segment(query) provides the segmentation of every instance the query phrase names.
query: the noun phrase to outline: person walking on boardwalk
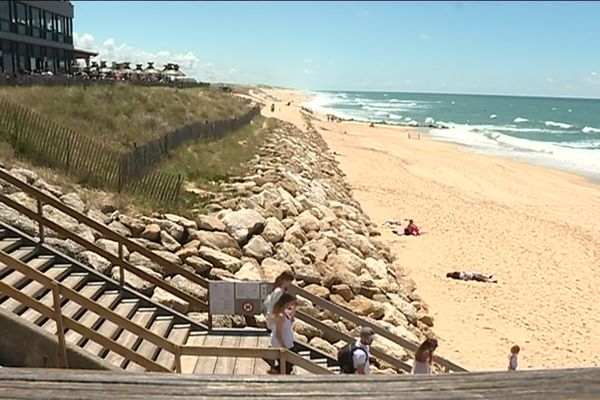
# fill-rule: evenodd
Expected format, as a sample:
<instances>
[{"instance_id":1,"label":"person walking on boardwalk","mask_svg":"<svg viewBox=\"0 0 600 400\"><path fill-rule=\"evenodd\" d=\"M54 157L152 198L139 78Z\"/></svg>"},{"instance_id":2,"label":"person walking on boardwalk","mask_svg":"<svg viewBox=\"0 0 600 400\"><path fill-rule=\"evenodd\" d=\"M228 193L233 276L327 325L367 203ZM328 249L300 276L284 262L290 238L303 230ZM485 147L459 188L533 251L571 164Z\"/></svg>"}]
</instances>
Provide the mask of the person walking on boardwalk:
<instances>
[{"instance_id":1,"label":"person walking on boardwalk","mask_svg":"<svg viewBox=\"0 0 600 400\"><path fill-rule=\"evenodd\" d=\"M285 348L297 353L298 351L295 347L294 339L293 324L296 311L297 301L296 296L284 292L273 306L273 319L270 347ZM267 372L271 374L280 374L280 362L276 362L274 366ZM286 374L291 374L294 366L291 362L286 362Z\"/></svg>"},{"instance_id":2,"label":"person walking on boardwalk","mask_svg":"<svg viewBox=\"0 0 600 400\"><path fill-rule=\"evenodd\" d=\"M517 345L513 345L510 350L509 359L508 370L511 371L516 371L518 367L518 358L520 350L520 347Z\"/></svg>"},{"instance_id":3,"label":"person walking on boardwalk","mask_svg":"<svg viewBox=\"0 0 600 400\"><path fill-rule=\"evenodd\" d=\"M438 346L438 341L434 338L428 338L419 346L415 353L415 357L411 373L414 374L431 374L432 372L433 360L434 352Z\"/></svg>"},{"instance_id":4,"label":"person walking on boardwalk","mask_svg":"<svg viewBox=\"0 0 600 400\"><path fill-rule=\"evenodd\" d=\"M363 327L360 334L360 338L354 343L344 347L338 353L338 361L342 374L351 374L368 375L372 372L370 366L372 362L376 367L379 364L371 357L370 348L374 340L375 334L371 327Z\"/></svg>"}]
</instances>

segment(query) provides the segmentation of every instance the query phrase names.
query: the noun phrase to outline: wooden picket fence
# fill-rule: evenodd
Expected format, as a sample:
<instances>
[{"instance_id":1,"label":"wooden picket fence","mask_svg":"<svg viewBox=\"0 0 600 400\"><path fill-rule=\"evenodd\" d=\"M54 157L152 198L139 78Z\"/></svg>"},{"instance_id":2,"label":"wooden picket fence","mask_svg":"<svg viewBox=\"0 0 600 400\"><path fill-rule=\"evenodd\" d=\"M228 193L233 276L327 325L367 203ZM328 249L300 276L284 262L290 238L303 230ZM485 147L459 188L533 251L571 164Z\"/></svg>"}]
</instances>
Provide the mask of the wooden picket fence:
<instances>
[{"instance_id":1,"label":"wooden picket fence","mask_svg":"<svg viewBox=\"0 0 600 400\"><path fill-rule=\"evenodd\" d=\"M17 155L25 157L39 164L62 170L88 185L138 194L162 202L177 202L183 181L181 176L152 169L168 152L192 140L204 139L209 140L221 137L233 129L237 129L247 123L261 111L257 108L251 109L247 114L227 120L198 124L191 124L164 135L160 138L124 153L109 148L100 142L65 128L45 118L18 104L2 99L0 103L0 139L9 143Z\"/></svg>"}]
</instances>

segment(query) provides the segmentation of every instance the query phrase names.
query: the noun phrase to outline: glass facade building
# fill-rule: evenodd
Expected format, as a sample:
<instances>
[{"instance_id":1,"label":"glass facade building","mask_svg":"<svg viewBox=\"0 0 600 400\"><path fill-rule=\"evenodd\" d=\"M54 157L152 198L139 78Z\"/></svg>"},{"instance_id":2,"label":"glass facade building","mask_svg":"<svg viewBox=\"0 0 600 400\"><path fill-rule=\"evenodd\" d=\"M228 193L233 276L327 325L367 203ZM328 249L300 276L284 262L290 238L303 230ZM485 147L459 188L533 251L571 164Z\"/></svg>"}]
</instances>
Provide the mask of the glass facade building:
<instances>
[{"instance_id":1,"label":"glass facade building","mask_svg":"<svg viewBox=\"0 0 600 400\"><path fill-rule=\"evenodd\" d=\"M40 72L50 71L54 74L70 73L73 56L73 6L70 1L23 1L1 0L0 5L0 72L6 75L20 75L35 71Z\"/></svg>"}]
</instances>

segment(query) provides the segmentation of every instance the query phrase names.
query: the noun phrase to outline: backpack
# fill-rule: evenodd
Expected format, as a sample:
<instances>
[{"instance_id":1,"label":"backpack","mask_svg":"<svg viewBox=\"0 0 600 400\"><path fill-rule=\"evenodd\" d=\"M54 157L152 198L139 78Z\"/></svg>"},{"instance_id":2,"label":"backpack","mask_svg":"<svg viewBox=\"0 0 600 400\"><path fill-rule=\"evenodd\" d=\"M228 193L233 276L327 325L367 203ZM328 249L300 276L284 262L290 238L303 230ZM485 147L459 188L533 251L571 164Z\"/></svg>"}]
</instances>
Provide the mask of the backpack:
<instances>
[{"instance_id":1,"label":"backpack","mask_svg":"<svg viewBox=\"0 0 600 400\"><path fill-rule=\"evenodd\" d=\"M341 373L354 374L356 371L353 360L353 356L356 350L363 351L368 358L367 352L364 348L356 346L355 344L351 344L343 347L338 352L337 358L341 371Z\"/></svg>"}]
</instances>

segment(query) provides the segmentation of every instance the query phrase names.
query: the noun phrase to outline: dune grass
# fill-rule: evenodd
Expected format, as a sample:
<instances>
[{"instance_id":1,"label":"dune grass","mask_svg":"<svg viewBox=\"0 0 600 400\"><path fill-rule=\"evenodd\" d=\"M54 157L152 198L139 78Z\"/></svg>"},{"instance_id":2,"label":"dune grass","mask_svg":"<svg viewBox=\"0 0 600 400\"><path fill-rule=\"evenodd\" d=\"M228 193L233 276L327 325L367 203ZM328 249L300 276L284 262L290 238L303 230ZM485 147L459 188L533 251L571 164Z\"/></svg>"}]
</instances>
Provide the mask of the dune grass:
<instances>
[{"instance_id":1,"label":"dune grass","mask_svg":"<svg viewBox=\"0 0 600 400\"><path fill-rule=\"evenodd\" d=\"M124 83L110 86L101 85L58 87L35 86L31 87L0 87L0 97L25 106L71 130L100 139L116 150L130 150L134 143L141 144L160 136L173 129L196 121L224 119L243 114L249 110L248 104L212 88L197 88L181 89L162 87L140 87Z\"/></svg>"}]
</instances>

